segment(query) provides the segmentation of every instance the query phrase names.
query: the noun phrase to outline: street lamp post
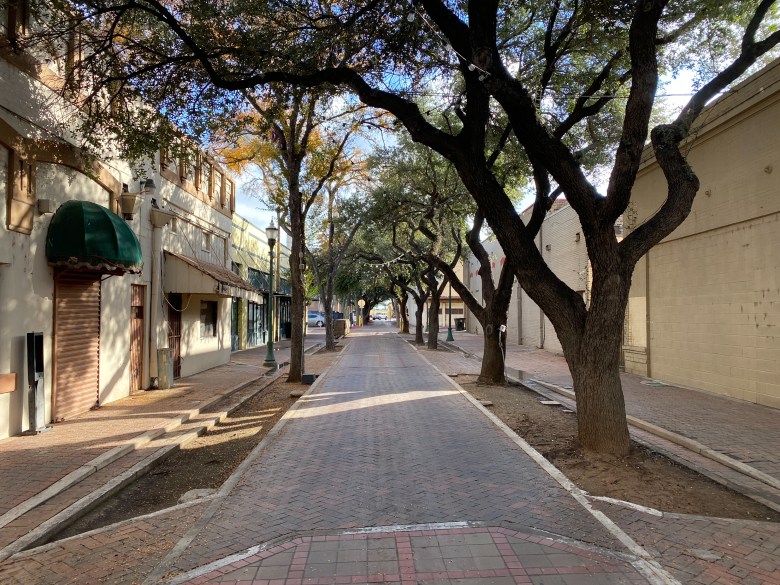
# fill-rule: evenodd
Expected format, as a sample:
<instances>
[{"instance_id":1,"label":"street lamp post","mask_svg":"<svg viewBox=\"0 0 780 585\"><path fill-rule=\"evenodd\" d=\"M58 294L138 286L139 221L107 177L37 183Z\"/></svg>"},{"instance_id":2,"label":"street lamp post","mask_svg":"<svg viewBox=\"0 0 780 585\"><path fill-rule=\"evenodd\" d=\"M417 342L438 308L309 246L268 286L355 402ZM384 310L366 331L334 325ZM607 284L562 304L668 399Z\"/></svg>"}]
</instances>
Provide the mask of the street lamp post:
<instances>
[{"instance_id":1,"label":"street lamp post","mask_svg":"<svg viewBox=\"0 0 780 585\"><path fill-rule=\"evenodd\" d=\"M446 340L448 342L453 342L454 340L452 329L452 288L450 283L449 286L449 299L448 303L449 307L448 309L449 315L448 330L448 334Z\"/></svg>"},{"instance_id":2,"label":"street lamp post","mask_svg":"<svg viewBox=\"0 0 780 585\"><path fill-rule=\"evenodd\" d=\"M276 368L277 364L274 354L273 347L274 331L273 333L274 311L274 248L278 235L278 228L274 227L273 218L270 225L265 230L270 251L269 255L270 259L270 272L268 326L267 354L263 364L264 367Z\"/></svg>"}]
</instances>

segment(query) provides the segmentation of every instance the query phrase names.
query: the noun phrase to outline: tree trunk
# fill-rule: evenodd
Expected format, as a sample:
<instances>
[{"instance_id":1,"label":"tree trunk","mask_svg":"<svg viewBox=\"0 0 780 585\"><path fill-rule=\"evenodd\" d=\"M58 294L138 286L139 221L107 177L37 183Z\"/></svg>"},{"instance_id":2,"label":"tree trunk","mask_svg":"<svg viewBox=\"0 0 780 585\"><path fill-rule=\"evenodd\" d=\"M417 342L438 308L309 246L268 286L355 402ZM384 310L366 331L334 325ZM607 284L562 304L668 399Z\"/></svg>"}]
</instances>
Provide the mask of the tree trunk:
<instances>
[{"instance_id":1,"label":"tree trunk","mask_svg":"<svg viewBox=\"0 0 780 585\"><path fill-rule=\"evenodd\" d=\"M407 313L408 309L408 297L404 296L400 301L400 307L398 312L401 323L401 333L406 334L410 334L410 327L408 315Z\"/></svg>"},{"instance_id":2,"label":"tree trunk","mask_svg":"<svg viewBox=\"0 0 780 585\"><path fill-rule=\"evenodd\" d=\"M502 343L505 348L506 338L506 334L499 331L497 327L491 323L487 325L483 324L483 356L481 366L481 370L477 382L479 384L506 384L505 371L504 354L502 350Z\"/></svg>"},{"instance_id":3,"label":"tree trunk","mask_svg":"<svg viewBox=\"0 0 780 585\"><path fill-rule=\"evenodd\" d=\"M331 296L326 294L324 297L323 303L325 315L325 349L330 351L335 350L336 344L333 325L332 298Z\"/></svg>"},{"instance_id":4,"label":"tree trunk","mask_svg":"<svg viewBox=\"0 0 780 585\"><path fill-rule=\"evenodd\" d=\"M429 307L428 320L428 333L427 348L433 350L438 350L439 319L440 301L440 295L437 295L438 291L434 289L431 293L431 302Z\"/></svg>"},{"instance_id":5,"label":"tree trunk","mask_svg":"<svg viewBox=\"0 0 780 585\"><path fill-rule=\"evenodd\" d=\"M420 301L416 300L415 323L415 345L424 345L423 326L423 314L425 309L425 305L424 301Z\"/></svg>"},{"instance_id":6,"label":"tree trunk","mask_svg":"<svg viewBox=\"0 0 780 585\"><path fill-rule=\"evenodd\" d=\"M303 372L303 356L304 340L303 335L305 299L303 276L300 266L304 242L304 219L298 210L301 208L300 195L296 198L291 195L290 199L293 204L291 208L291 251L289 260L292 292L290 312L291 324L291 345L290 364L287 382L292 383L300 383Z\"/></svg>"},{"instance_id":7,"label":"tree trunk","mask_svg":"<svg viewBox=\"0 0 780 585\"><path fill-rule=\"evenodd\" d=\"M334 334L332 304L333 306L333 279L332 274L336 271L329 264L328 269L328 275L326 278L326 284L323 298L323 302L325 314L325 349L331 351L336 350L336 343Z\"/></svg>"},{"instance_id":8,"label":"tree trunk","mask_svg":"<svg viewBox=\"0 0 780 585\"><path fill-rule=\"evenodd\" d=\"M594 279L590 308L585 326L575 347L563 347L571 372L577 401L578 437L582 446L589 450L621 456L627 455L630 449L630 439L627 425L624 399L620 377L620 356L622 341L622 330L630 282L630 277L613 272ZM561 342L570 345L568 339Z\"/></svg>"}]
</instances>

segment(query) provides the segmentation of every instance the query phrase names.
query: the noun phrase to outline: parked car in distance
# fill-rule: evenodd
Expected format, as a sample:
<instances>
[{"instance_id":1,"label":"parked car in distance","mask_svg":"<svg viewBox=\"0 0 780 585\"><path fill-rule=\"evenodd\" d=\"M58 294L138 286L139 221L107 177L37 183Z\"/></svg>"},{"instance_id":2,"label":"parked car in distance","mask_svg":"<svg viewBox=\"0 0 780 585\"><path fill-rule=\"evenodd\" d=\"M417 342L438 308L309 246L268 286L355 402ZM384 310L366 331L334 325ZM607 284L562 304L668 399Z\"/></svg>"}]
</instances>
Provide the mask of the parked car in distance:
<instances>
[{"instance_id":1,"label":"parked car in distance","mask_svg":"<svg viewBox=\"0 0 780 585\"><path fill-rule=\"evenodd\" d=\"M322 327L325 323L325 318L324 314L316 311L308 311L307 316L307 322L308 326Z\"/></svg>"},{"instance_id":2,"label":"parked car in distance","mask_svg":"<svg viewBox=\"0 0 780 585\"><path fill-rule=\"evenodd\" d=\"M387 317L386 313L378 312L373 315L373 319L378 320L385 320L388 318Z\"/></svg>"}]
</instances>

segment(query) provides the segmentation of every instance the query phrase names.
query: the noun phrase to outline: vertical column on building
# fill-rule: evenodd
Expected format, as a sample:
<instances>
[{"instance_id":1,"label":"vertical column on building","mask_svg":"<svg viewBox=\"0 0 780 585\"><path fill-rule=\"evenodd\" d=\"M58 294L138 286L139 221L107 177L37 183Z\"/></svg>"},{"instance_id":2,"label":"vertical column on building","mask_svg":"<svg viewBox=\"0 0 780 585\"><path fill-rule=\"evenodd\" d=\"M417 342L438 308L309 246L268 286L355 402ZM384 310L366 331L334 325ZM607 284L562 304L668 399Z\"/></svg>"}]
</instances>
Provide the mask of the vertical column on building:
<instances>
[{"instance_id":1,"label":"vertical column on building","mask_svg":"<svg viewBox=\"0 0 780 585\"><path fill-rule=\"evenodd\" d=\"M152 387L157 387L158 367L157 351L160 346L160 333L163 328L164 315L161 310L162 278L162 228L174 218L174 214L166 210L151 209L150 219L153 226L152 243L152 258L150 324L149 363L149 372L152 379Z\"/></svg>"}]
</instances>

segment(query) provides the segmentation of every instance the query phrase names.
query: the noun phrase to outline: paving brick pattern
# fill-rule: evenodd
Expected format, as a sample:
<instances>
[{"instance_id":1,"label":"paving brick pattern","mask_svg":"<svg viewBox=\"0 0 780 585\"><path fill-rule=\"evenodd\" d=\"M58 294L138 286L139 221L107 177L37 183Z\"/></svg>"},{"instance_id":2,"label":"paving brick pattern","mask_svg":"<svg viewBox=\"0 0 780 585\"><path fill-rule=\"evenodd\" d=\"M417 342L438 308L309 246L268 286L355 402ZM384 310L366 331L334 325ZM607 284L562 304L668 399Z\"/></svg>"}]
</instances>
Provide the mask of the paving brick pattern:
<instances>
[{"instance_id":1,"label":"paving brick pattern","mask_svg":"<svg viewBox=\"0 0 780 585\"><path fill-rule=\"evenodd\" d=\"M715 450L745 463L780 480L780 410L732 399L707 392L673 386L654 386L643 384L641 377L623 373L621 376L628 414L702 443ZM507 349L507 365L554 384L570 388L573 383L564 357L546 351L509 343ZM477 356L482 356L482 337L464 332L456 332L454 344Z\"/></svg>"},{"instance_id":2,"label":"paving brick pattern","mask_svg":"<svg viewBox=\"0 0 780 585\"><path fill-rule=\"evenodd\" d=\"M118 525L54 543L27 553L22 553L14 559L0 563L0 582L4 585L63 585L67 584L88 585L120 585L141 583L145 575L151 572L191 526L204 510L207 504L201 503Z\"/></svg>"},{"instance_id":3,"label":"paving brick pattern","mask_svg":"<svg viewBox=\"0 0 780 585\"><path fill-rule=\"evenodd\" d=\"M175 565L185 571L278 537L301 531L454 521L488 522L497 526L534 528L607 548L621 548L609 533L518 447L421 358L414 349L396 335L353 338L338 365L325 375L315 391L307 396L269 449L259 457L211 520Z\"/></svg>"},{"instance_id":4,"label":"paving brick pattern","mask_svg":"<svg viewBox=\"0 0 780 585\"><path fill-rule=\"evenodd\" d=\"M666 514L661 518L635 511L606 504L596 505L614 520L633 538L650 552L672 574L682 583L694 585L780 585L780 524L775 523Z\"/></svg>"},{"instance_id":5,"label":"paving brick pattern","mask_svg":"<svg viewBox=\"0 0 780 585\"><path fill-rule=\"evenodd\" d=\"M571 585L631 585L645 582L629 564L614 558L559 542L553 539L500 528L461 528L400 532L300 537L227 565L186 582L190 585L335 585L379 583L391 585L522 585L526 584Z\"/></svg>"}]
</instances>

